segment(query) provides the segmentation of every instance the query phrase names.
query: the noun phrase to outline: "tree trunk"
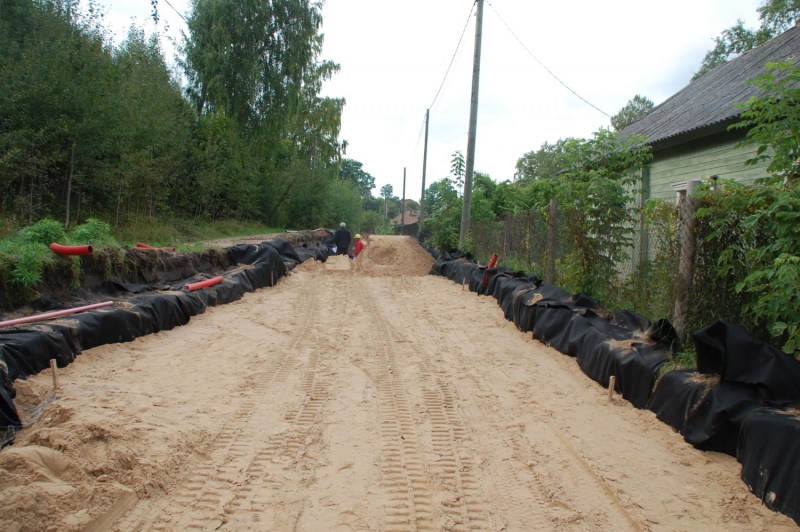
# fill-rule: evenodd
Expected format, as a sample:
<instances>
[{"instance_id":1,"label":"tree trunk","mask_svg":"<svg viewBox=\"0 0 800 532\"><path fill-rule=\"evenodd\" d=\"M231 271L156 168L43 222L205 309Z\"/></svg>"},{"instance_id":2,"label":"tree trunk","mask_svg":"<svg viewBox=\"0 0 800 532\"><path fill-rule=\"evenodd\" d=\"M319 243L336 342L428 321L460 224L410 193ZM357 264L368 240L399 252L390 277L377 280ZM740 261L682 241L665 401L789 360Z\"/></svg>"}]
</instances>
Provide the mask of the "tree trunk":
<instances>
[{"instance_id":1,"label":"tree trunk","mask_svg":"<svg viewBox=\"0 0 800 532\"><path fill-rule=\"evenodd\" d=\"M70 209L71 191L72 183L74 172L74 163L75 143L74 141L71 150L70 167L67 190L66 195L66 213L65 224L64 228L66 231L69 227L70 219Z\"/></svg>"},{"instance_id":2,"label":"tree trunk","mask_svg":"<svg viewBox=\"0 0 800 532\"><path fill-rule=\"evenodd\" d=\"M116 213L116 219L115 226L118 227L119 225L119 221L121 202L121 193L123 184L123 180L120 180L120 182L118 192L118 197Z\"/></svg>"}]
</instances>

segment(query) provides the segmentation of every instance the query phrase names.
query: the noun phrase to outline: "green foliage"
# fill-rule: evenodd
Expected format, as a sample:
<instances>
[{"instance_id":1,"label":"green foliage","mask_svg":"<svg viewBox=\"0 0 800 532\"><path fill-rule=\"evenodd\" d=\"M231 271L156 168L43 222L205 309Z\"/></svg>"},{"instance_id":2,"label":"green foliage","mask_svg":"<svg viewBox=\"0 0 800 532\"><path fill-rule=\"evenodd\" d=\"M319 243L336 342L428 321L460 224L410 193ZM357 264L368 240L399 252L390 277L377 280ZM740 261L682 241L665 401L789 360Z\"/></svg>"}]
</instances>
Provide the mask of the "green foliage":
<instances>
[{"instance_id":1,"label":"green foliage","mask_svg":"<svg viewBox=\"0 0 800 532\"><path fill-rule=\"evenodd\" d=\"M320 4L303 0L233 3L216 0L194 1L182 62L189 84L189 99L184 97L181 80L174 78L162 54L157 36L147 37L142 29L133 27L119 46L112 46L95 5L68 0L6 0L0 16L0 210L21 225L44 217L81 222L89 218L108 219L114 227L149 226L154 218L189 218L200 225L222 219L257 220L275 225L320 226L328 209L329 187L339 179L339 161L346 145L338 139L344 100L319 96L322 86L339 68L334 62L318 60L322 45Z\"/></svg>"},{"instance_id":2,"label":"green foliage","mask_svg":"<svg viewBox=\"0 0 800 532\"><path fill-rule=\"evenodd\" d=\"M19 231L17 239L27 244L38 244L48 246L52 243L64 243L66 234L61 223L49 218L45 218Z\"/></svg>"},{"instance_id":3,"label":"green foliage","mask_svg":"<svg viewBox=\"0 0 800 532\"><path fill-rule=\"evenodd\" d=\"M758 8L760 24L759 28L755 29L745 28L743 20L738 20L736 25L723 31L719 36L714 38L715 46L703 58L700 69L693 76L690 81L694 81L706 73L740 55L764 43L793 26L800 18L800 0L764 0L763 4Z\"/></svg>"},{"instance_id":4,"label":"green foliage","mask_svg":"<svg viewBox=\"0 0 800 532\"><path fill-rule=\"evenodd\" d=\"M615 115L611 117L611 123L613 128L617 131L621 131L626 127L646 114L654 107L654 103L648 98L637 94Z\"/></svg>"},{"instance_id":5,"label":"green foliage","mask_svg":"<svg viewBox=\"0 0 800 532\"><path fill-rule=\"evenodd\" d=\"M745 161L749 165L755 165L765 160L770 160L767 170L778 179L782 177L789 180L796 175L800 164L800 114L797 110L800 103L800 69L789 60L783 62L767 64L765 73L747 82L758 87L763 95L752 98L739 106L742 110L741 121L733 125L731 129L747 129L747 137L739 146L758 145L755 158Z\"/></svg>"},{"instance_id":6,"label":"green foliage","mask_svg":"<svg viewBox=\"0 0 800 532\"><path fill-rule=\"evenodd\" d=\"M95 246L110 245L118 245L111 231L111 226L107 223L94 218L89 218L85 223L74 228L69 235L69 242L76 244L90 244Z\"/></svg>"},{"instance_id":7,"label":"green foliage","mask_svg":"<svg viewBox=\"0 0 800 532\"><path fill-rule=\"evenodd\" d=\"M465 174L466 170L464 157L461 151L457 150L452 156L451 163L451 175L453 176L456 187L460 190L463 190Z\"/></svg>"},{"instance_id":8,"label":"green foliage","mask_svg":"<svg viewBox=\"0 0 800 532\"><path fill-rule=\"evenodd\" d=\"M725 288L733 307L728 313L737 310L740 322L762 339L776 342L788 353L795 355L800 354L800 300L798 296L800 284L800 194L794 181L785 186L769 181L746 186L725 183L715 191L707 190L701 194L702 208L697 211L697 217L708 225L712 231L704 239L716 254L717 277L725 280Z\"/></svg>"},{"instance_id":9,"label":"green foliage","mask_svg":"<svg viewBox=\"0 0 800 532\"><path fill-rule=\"evenodd\" d=\"M649 256L639 262L629 277L623 280L617 304L605 303L614 308L629 308L652 319L665 318L672 319L675 300L675 289L678 278L680 250L680 243L677 231L677 211L674 201L651 199L646 204L642 212L643 230L647 233Z\"/></svg>"},{"instance_id":10,"label":"green foliage","mask_svg":"<svg viewBox=\"0 0 800 532\"><path fill-rule=\"evenodd\" d=\"M796 184L797 162L800 157L800 113L798 106L800 91L795 86L800 77L800 70L787 61L768 65L765 73L751 81L761 90L761 96L752 98L742 106L742 121L731 127L748 130L746 139L741 145L758 145L756 156L746 164L769 160L770 177L746 186L727 181L718 184L715 191L704 187L698 197L702 204L696 215L701 222L701 261L714 261L716 277L713 281L722 297L719 314L739 321L763 340L778 343L788 354L800 354L800 218L800 192ZM700 284L695 273L695 286Z\"/></svg>"},{"instance_id":11,"label":"green foliage","mask_svg":"<svg viewBox=\"0 0 800 532\"><path fill-rule=\"evenodd\" d=\"M444 178L431 184L425 192L426 216L422 223L422 227L433 235L428 243L440 249L450 250L458 247L461 216L463 203L457 192L452 180Z\"/></svg>"},{"instance_id":12,"label":"green foliage","mask_svg":"<svg viewBox=\"0 0 800 532\"><path fill-rule=\"evenodd\" d=\"M562 268L564 275L559 281L565 289L575 292L584 292L601 300L614 294L607 292L617 275L616 264L627 260L627 251L632 245L635 217L631 207L638 173L651 157L649 146L644 146L642 137L630 136L621 140L616 132L601 129L590 139L572 139L564 146L568 169L559 176L556 197L559 201L559 208L565 215L572 251L564 260Z\"/></svg>"},{"instance_id":13,"label":"green foliage","mask_svg":"<svg viewBox=\"0 0 800 532\"><path fill-rule=\"evenodd\" d=\"M568 163L565 153L565 148L573 139L569 138L567 139L561 139L554 144L544 143L539 150L529 152L523 155L516 163L516 169L514 177L515 181L527 183L538 180L545 179L554 179L563 170L567 167Z\"/></svg>"},{"instance_id":14,"label":"green foliage","mask_svg":"<svg viewBox=\"0 0 800 532\"><path fill-rule=\"evenodd\" d=\"M352 159L341 159L341 165L339 173L340 180L350 180L356 184L362 198L371 197L371 192L375 187L375 178L367 172L363 170L363 163Z\"/></svg>"}]
</instances>

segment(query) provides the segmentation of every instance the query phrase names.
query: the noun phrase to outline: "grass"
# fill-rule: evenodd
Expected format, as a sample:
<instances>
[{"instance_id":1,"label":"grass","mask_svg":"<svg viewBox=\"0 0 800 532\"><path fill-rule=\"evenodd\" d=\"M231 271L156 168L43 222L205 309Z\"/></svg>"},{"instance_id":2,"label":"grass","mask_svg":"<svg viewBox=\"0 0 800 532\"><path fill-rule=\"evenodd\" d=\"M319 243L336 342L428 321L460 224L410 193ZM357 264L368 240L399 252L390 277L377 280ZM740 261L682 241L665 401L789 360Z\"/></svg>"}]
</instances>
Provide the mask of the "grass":
<instances>
[{"instance_id":1,"label":"grass","mask_svg":"<svg viewBox=\"0 0 800 532\"><path fill-rule=\"evenodd\" d=\"M141 242L158 247L176 247L182 251L196 251L205 247L200 243L211 240L258 234L283 232L283 229L275 228L254 222L225 221L194 223L184 220L153 219L133 225L120 226L113 231L117 241L125 245L135 246L137 242Z\"/></svg>"},{"instance_id":2,"label":"grass","mask_svg":"<svg viewBox=\"0 0 800 532\"><path fill-rule=\"evenodd\" d=\"M81 268L81 257L59 257L49 249L49 243L56 242L69 245L93 245L96 254L107 261L106 275L110 277L113 264L122 260L124 245L135 246L137 241L158 247L174 247L187 252L206 249L202 243L211 240L256 234L275 233L283 230L252 222L222 221L195 224L185 220L155 219L113 228L108 223L95 219L91 219L65 232L61 222L46 218L28 226L14 231L14 220L0 219L0 284L4 293L0 295L5 304L30 302L41 296L38 289L46 271L58 271L69 278L71 288L77 288L80 282Z\"/></svg>"}]
</instances>

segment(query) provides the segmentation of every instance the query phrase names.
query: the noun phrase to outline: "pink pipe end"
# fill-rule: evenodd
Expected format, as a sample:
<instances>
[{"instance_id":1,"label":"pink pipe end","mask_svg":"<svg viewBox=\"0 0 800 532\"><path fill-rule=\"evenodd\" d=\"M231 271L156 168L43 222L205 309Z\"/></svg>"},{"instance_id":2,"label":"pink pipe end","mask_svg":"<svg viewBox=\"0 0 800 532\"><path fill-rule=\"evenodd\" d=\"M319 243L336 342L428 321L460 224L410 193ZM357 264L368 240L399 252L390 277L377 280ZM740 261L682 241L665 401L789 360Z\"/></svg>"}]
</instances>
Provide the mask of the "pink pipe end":
<instances>
[{"instance_id":1,"label":"pink pipe end","mask_svg":"<svg viewBox=\"0 0 800 532\"><path fill-rule=\"evenodd\" d=\"M223 281L223 276L218 276L207 280L189 284L184 287L187 291L193 291L216 285Z\"/></svg>"},{"instance_id":2,"label":"pink pipe end","mask_svg":"<svg viewBox=\"0 0 800 532\"><path fill-rule=\"evenodd\" d=\"M162 247L162 248L151 246L147 244L139 242L137 242L135 247L142 249L166 250L172 251L176 251L176 247Z\"/></svg>"},{"instance_id":3,"label":"pink pipe end","mask_svg":"<svg viewBox=\"0 0 800 532\"><path fill-rule=\"evenodd\" d=\"M51 243L49 247L54 252L60 255L73 256L80 256L91 255L93 252L93 246L89 245L79 246L68 246L62 245L55 243Z\"/></svg>"},{"instance_id":4,"label":"pink pipe end","mask_svg":"<svg viewBox=\"0 0 800 532\"><path fill-rule=\"evenodd\" d=\"M101 303L93 304L64 310L51 312L37 315L0 322L0 327L12 326L15 325L40 321L67 315L74 314L93 309L113 305L113 300Z\"/></svg>"}]
</instances>

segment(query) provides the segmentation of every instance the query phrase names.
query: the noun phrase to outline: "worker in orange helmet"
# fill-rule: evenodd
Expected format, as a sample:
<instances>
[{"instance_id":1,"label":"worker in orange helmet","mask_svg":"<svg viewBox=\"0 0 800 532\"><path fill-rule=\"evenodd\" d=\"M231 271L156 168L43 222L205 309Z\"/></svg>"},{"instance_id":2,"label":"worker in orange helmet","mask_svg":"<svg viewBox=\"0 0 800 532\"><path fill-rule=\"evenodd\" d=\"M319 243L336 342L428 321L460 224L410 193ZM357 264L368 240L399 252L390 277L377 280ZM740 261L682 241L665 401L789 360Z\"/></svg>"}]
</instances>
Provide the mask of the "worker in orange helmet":
<instances>
[{"instance_id":1,"label":"worker in orange helmet","mask_svg":"<svg viewBox=\"0 0 800 532\"><path fill-rule=\"evenodd\" d=\"M357 257L363 249L365 245L364 241L362 240L361 239L361 235L356 233L355 238L356 240L354 253L355 257Z\"/></svg>"}]
</instances>

